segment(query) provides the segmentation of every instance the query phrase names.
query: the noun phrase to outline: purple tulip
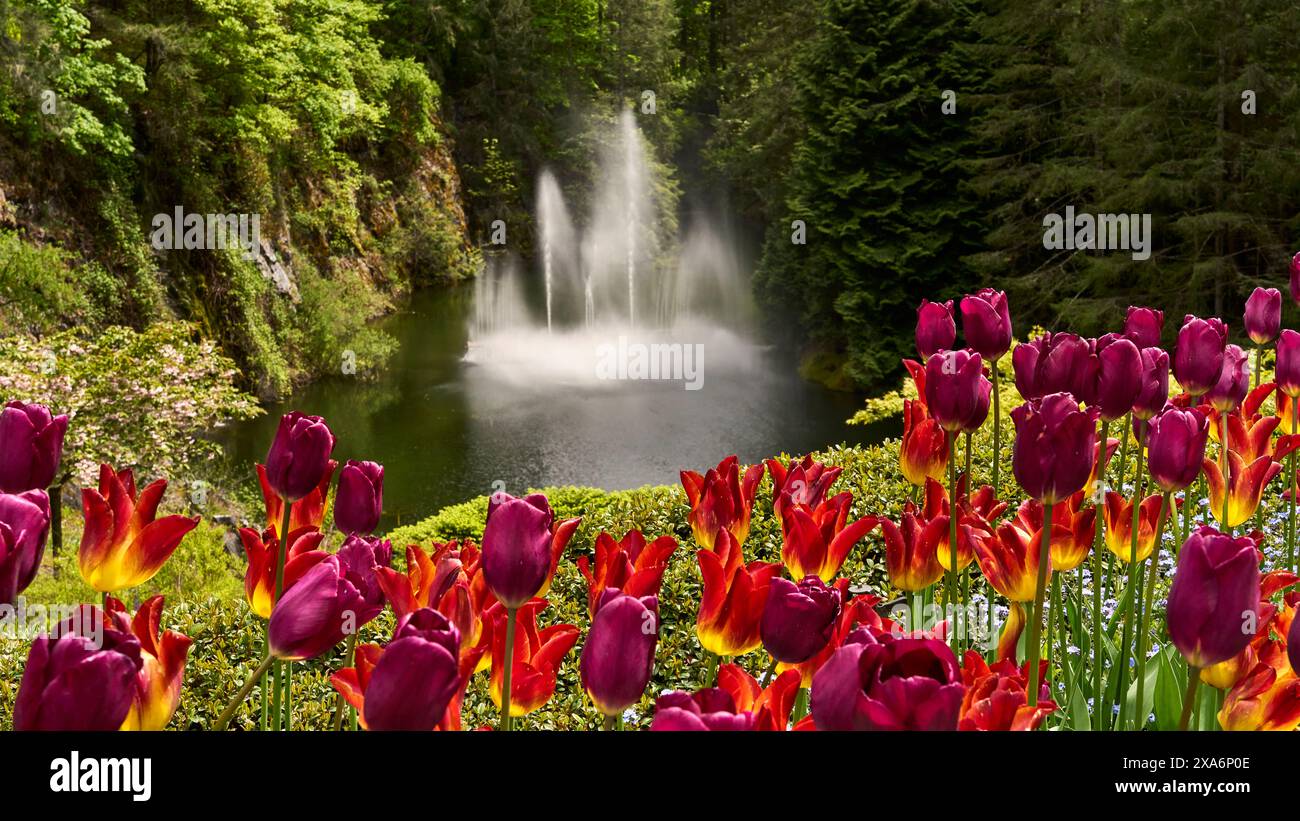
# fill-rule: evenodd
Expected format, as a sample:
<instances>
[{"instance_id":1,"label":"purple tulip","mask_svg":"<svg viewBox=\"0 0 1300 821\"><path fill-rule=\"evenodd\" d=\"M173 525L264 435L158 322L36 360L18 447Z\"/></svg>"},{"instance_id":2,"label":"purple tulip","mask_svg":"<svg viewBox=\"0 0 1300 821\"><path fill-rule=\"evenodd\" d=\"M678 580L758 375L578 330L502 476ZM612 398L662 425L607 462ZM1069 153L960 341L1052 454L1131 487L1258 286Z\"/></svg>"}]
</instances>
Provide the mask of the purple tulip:
<instances>
[{"instance_id":1,"label":"purple tulip","mask_svg":"<svg viewBox=\"0 0 1300 821\"><path fill-rule=\"evenodd\" d=\"M1223 361L1227 335L1227 326L1219 318L1201 319L1188 314L1179 332L1173 360L1173 369L1175 377L1186 392L1195 397L1200 397L1216 385L1223 369Z\"/></svg>"},{"instance_id":2,"label":"purple tulip","mask_svg":"<svg viewBox=\"0 0 1300 821\"><path fill-rule=\"evenodd\" d=\"M1276 361L1275 380L1279 390L1288 396L1294 398L1300 396L1300 332L1289 329L1281 331L1276 347Z\"/></svg>"},{"instance_id":3,"label":"purple tulip","mask_svg":"<svg viewBox=\"0 0 1300 821\"><path fill-rule=\"evenodd\" d=\"M18 494L0 494L0 605L13 605L16 599L33 581L41 564L50 523L49 498L44 490L31 490Z\"/></svg>"},{"instance_id":4,"label":"purple tulip","mask_svg":"<svg viewBox=\"0 0 1300 821\"><path fill-rule=\"evenodd\" d=\"M991 398L991 383L984 375L981 355L964 350L937 352L929 358L926 365L926 401L930 414L945 431L976 431L986 418Z\"/></svg>"},{"instance_id":5,"label":"purple tulip","mask_svg":"<svg viewBox=\"0 0 1300 821\"><path fill-rule=\"evenodd\" d=\"M1151 419L1148 426L1148 469L1154 481L1162 490L1173 493L1188 487L1200 475L1209 433L1209 419L1197 408L1180 408L1170 405Z\"/></svg>"},{"instance_id":6,"label":"purple tulip","mask_svg":"<svg viewBox=\"0 0 1300 821\"><path fill-rule=\"evenodd\" d=\"M382 567L389 567L391 563L392 545L390 541L353 535L347 538L337 554L340 561L345 578L353 584L367 604L383 607L385 598L378 579L377 568Z\"/></svg>"},{"instance_id":7,"label":"purple tulip","mask_svg":"<svg viewBox=\"0 0 1300 821\"><path fill-rule=\"evenodd\" d=\"M811 710L817 730L955 730L965 689L955 655L944 642L932 639L895 638L887 632L876 636L866 629L859 629L846 638L845 642L814 675L811 690Z\"/></svg>"},{"instance_id":8,"label":"purple tulip","mask_svg":"<svg viewBox=\"0 0 1300 821\"><path fill-rule=\"evenodd\" d=\"M1228 660L1241 652L1254 637L1254 627L1260 596L1260 573L1255 541L1249 537L1232 538L1211 527L1203 526L1192 533L1179 551L1177 567L1168 597L1167 608L1167 623L1170 639L1192 667L1203 668Z\"/></svg>"},{"instance_id":9,"label":"purple tulip","mask_svg":"<svg viewBox=\"0 0 1300 821\"><path fill-rule=\"evenodd\" d=\"M1247 300L1244 316L1244 324L1249 337L1256 345L1263 346L1277 338L1281 324L1281 293L1278 289L1257 287Z\"/></svg>"},{"instance_id":10,"label":"purple tulip","mask_svg":"<svg viewBox=\"0 0 1300 821\"><path fill-rule=\"evenodd\" d=\"M121 728L137 695L137 679L143 665L140 642L135 636L112 628L98 607L83 604L71 618L57 626L52 635L42 635L33 642L14 706L13 727L20 731L115 731Z\"/></svg>"},{"instance_id":11,"label":"purple tulip","mask_svg":"<svg viewBox=\"0 0 1300 821\"><path fill-rule=\"evenodd\" d=\"M1067 392L1084 399L1090 391L1095 365L1091 361L1092 347L1088 341L1072 333L1047 333L1028 343L1017 346L1013 352L1013 366L1017 389L1025 400L1040 398L1050 393Z\"/></svg>"},{"instance_id":12,"label":"purple tulip","mask_svg":"<svg viewBox=\"0 0 1300 821\"><path fill-rule=\"evenodd\" d=\"M60 462L68 419L66 415L52 416L48 409L42 405L11 401L0 411L0 493L18 494L28 490L44 490L51 486Z\"/></svg>"},{"instance_id":13,"label":"purple tulip","mask_svg":"<svg viewBox=\"0 0 1300 821\"><path fill-rule=\"evenodd\" d=\"M322 417L305 415L296 410L282 416L266 460L267 481L281 498L291 502L304 498L318 486L329 467L330 457L335 444L335 437Z\"/></svg>"},{"instance_id":14,"label":"purple tulip","mask_svg":"<svg viewBox=\"0 0 1300 821\"><path fill-rule=\"evenodd\" d=\"M1205 395L1204 399L1221 412L1232 412L1242 403L1250 389L1250 369L1248 355L1236 344L1227 344L1224 349L1223 364L1218 381Z\"/></svg>"},{"instance_id":15,"label":"purple tulip","mask_svg":"<svg viewBox=\"0 0 1300 821\"><path fill-rule=\"evenodd\" d=\"M461 683L458 660L461 637L457 628L442 614L432 608L423 608L412 612L400 620L391 641L384 649L370 674L365 690L363 711L366 727L369 731L431 731L443 719L448 705L459 691Z\"/></svg>"},{"instance_id":16,"label":"purple tulip","mask_svg":"<svg viewBox=\"0 0 1300 821\"><path fill-rule=\"evenodd\" d=\"M349 460L340 472L334 510L335 522L341 532L350 535L372 533L378 526L382 512L383 466L373 462Z\"/></svg>"},{"instance_id":17,"label":"purple tulip","mask_svg":"<svg viewBox=\"0 0 1300 821\"><path fill-rule=\"evenodd\" d=\"M745 731L752 730L755 718L751 712L737 713L733 698L726 692L718 688L704 688L692 694L681 691L674 691L660 696L656 702L656 710L650 729L654 731Z\"/></svg>"},{"instance_id":18,"label":"purple tulip","mask_svg":"<svg viewBox=\"0 0 1300 821\"><path fill-rule=\"evenodd\" d=\"M1127 311L1123 334L1130 339L1141 349L1160 346L1164 316L1163 311L1150 308L1130 306Z\"/></svg>"},{"instance_id":19,"label":"purple tulip","mask_svg":"<svg viewBox=\"0 0 1300 821\"><path fill-rule=\"evenodd\" d=\"M357 588L346 576L342 563L337 555L328 555L309 570L282 596L273 609L268 628L268 636L271 654L278 658L291 661L311 659L331 649L347 636L382 612L382 605L373 605L366 602Z\"/></svg>"},{"instance_id":20,"label":"purple tulip","mask_svg":"<svg viewBox=\"0 0 1300 821\"><path fill-rule=\"evenodd\" d=\"M1141 350L1141 387L1133 405L1134 417L1139 420L1147 420L1163 409L1168 400L1169 384L1169 355L1158 347L1150 347Z\"/></svg>"},{"instance_id":21,"label":"purple tulip","mask_svg":"<svg viewBox=\"0 0 1300 821\"><path fill-rule=\"evenodd\" d=\"M1293 302L1300 306L1300 252L1297 252L1291 259L1289 267L1289 280L1290 292Z\"/></svg>"},{"instance_id":22,"label":"purple tulip","mask_svg":"<svg viewBox=\"0 0 1300 821\"><path fill-rule=\"evenodd\" d=\"M917 321L915 338L918 351L923 359L927 359L938 351L952 348L956 338L956 330L953 314L953 302L935 303L923 299L917 310Z\"/></svg>"},{"instance_id":23,"label":"purple tulip","mask_svg":"<svg viewBox=\"0 0 1300 821\"><path fill-rule=\"evenodd\" d=\"M536 495L521 499L503 493L494 495L491 500L482 542L482 570L487 587L506 608L518 608L540 592L548 579L552 562L552 513L544 496Z\"/></svg>"},{"instance_id":24,"label":"purple tulip","mask_svg":"<svg viewBox=\"0 0 1300 821\"><path fill-rule=\"evenodd\" d=\"M599 712L607 716L618 716L639 701L651 678L658 635L658 601L656 596L635 597L615 588L606 588L601 597L580 657L580 676L582 685Z\"/></svg>"},{"instance_id":25,"label":"purple tulip","mask_svg":"<svg viewBox=\"0 0 1300 821\"><path fill-rule=\"evenodd\" d=\"M996 362L1010 349L1013 331L1006 294L989 288L985 288L963 298L960 304L963 328L968 346L981 354L984 359L990 362Z\"/></svg>"},{"instance_id":26,"label":"purple tulip","mask_svg":"<svg viewBox=\"0 0 1300 821\"><path fill-rule=\"evenodd\" d=\"M1011 415L1017 431L1013 447L1013 472L1021 487L1033 498L1045 504L1054 504L1083 488L1094 466L1097 440L1096 427L1098 412L1094 407L1082 411L1071 395L1064 393L1054 393L1037 400L1032 400L1014 409Z\"/></svg>"},{"instance_id":27,"label":"purple tulip","mask_svg":"<svg viewBox=\"0 0 1300 821\"><path fill-rule=\"evenodd\" d=\"M1095 378L1087 402L1099 410L1100 418L1106 421L1115 421L1131 411L1143 387L1142 353L1130 339L1114 334L1106 334L1094 342Z\"/></svg>"},{"instance_id":28,"label":"purple tulip","mask_svg":"<svg viewBox=\"0 0 1300 821\"><path fill-rule=\"evenodd\" d=\"M763 644L774 659L787 664L796 664L806 661L824 648L830 641L841 604L840 590L827 586L817 575L809 575L797 584L783 578L776 578L771 581L760 629Z\"/></svg>"}]
</instances>

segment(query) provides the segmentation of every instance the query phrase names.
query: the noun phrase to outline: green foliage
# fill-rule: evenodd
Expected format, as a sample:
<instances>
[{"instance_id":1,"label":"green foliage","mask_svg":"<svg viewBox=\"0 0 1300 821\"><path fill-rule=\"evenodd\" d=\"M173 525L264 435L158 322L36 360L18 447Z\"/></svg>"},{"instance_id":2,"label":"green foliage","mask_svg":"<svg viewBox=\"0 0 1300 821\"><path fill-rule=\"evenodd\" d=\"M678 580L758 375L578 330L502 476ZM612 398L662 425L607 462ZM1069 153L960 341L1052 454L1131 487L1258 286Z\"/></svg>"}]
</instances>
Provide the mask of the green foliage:
<instances>
[{"instance_id":1,"label":"green foliage","mask_svg":"<svg viewBox=\"0 0 1300 821\"><path fill-rule=\"evenodd\" d=\"M68 253L53 245L34 245L14 232L0 229L0 334L22 332L40 335L52 332L66 325L75 325L88 330L97 329L121 307L120 285L97 261L77 264Z\"/></svg>"}]
</instances>

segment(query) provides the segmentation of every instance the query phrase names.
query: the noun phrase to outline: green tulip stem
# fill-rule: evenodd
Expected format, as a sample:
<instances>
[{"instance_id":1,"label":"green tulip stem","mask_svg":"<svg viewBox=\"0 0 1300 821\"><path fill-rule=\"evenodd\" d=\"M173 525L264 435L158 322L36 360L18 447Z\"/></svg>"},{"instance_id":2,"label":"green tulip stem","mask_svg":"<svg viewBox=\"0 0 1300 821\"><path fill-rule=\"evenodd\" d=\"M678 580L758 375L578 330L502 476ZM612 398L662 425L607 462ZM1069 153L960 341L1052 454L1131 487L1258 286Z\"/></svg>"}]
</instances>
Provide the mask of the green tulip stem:
<instances>
[{"instance_id":1,"label":"green tulip stem","mask_svg":"<svg viewBox=\"0 0 1300 821\"><path fill-rule=\"evenodd\" d=\"M335 699L333 728L335 732L341 731L343 718L345 710L351 711L350 706L345 705L342 692L338 692ZM357 634L353 633L348 636L345 668L351 668L355 666L355 653L357 641Z\"/></svg>"},{"instance_id":2,"label":"green tulip stem","mask_svg":"<svg viewBox=\"0 0 1300 821\"><path fill-rule=\"evenodd\" d=\"M256 682L264 676L274 660L273 656L267 655L255 670L244 683L220 716L214 726L215 730L222 731L226 729L235 712L251 691Z\"/></svg>"},{"instance_id":3,"label":"green tulip stem","mask_svg":"<svg viewBox=\"0 0 1300 821\"><path fill-rule=\"evenodd\" d=\"M1229 455L1228 413L1221 410L1220 414L1221 426L1221 442L1220 455L1224 483L1223 516L1222 523L1225 534L1232 535L1233 530L1229 518L1229 501L1231 497L1231 466Z\"/></svg>"},{"instance_id":4,"label":"green tulip stem","mask_svg":"<svg viewBox=\"0 0 1300 821\"><path fill-rule=\"evenodd\" d=\"M616 729L619 717L615 715L609 715L604 718L602 725L602 730L607 731L612 731Z\"/></svg>"},{"instance_id":5,"label":"green tulip stem","mask_svg":"<svg viewBox=\"0 0 1300 821\"><path fill-rule=\"evenodd\" d=\"M1101 703L1103 666L1102 661L1102 607L1103 571L1104 563L1102 554L1104 521L1101 504L1095 504L1092 583L1093 599L1093 627L1092 636L1093 666L1094 730L1098 731L1102 730L1102 718ZM1108 434L1109 422L1103 419L1100 423L1100 439L1099 458L1104 461L1098 473L1103 489L1105 484Z\"/></svg>"},{"instance_id":6,"label":"green tulip stem","mask_svg":"<svg viewBox=\"0 0 1300 821\"><path fill-rule=\"evenodd\" d=\"M779 662L777 659L773 658L764 675L762 681L761 686L765 688L770 685L772 681Z\"/></svg>"},{"instance_id":7,"label":"green tulip stem","mask_svg":"<svg viewBox=\"0 0 1300 821\"><path fill-rule=\"evenodd\" d=\"M1142 730L1146 725L1146 716L1141 712L1144 701L1146 677L1145 670L1150 634L1151 612L1154 608L1154 591L1158 574L1158 561L1164 524L1167 511L1177 514L1171 510L1172 500L1170 492L1166 491L1163 495L1157 521L1154 546L1151 555L1148 559L1149 564L1146 587L1142 599L1142 617L1138 640L1137 690L1134 715L1135 729ZM1176 532L1176 522L1174 526Z\"/></svg>"},{"instance_id":8,"label":"green tulip stem","mask_svg":"<svg viewBox=\"0 0 1300 821\"><path fill-rule=\"evenodd\" d=\"M1188 663L1188 683L1184 699L1183 708L1179 724L1179 731L1187 730L1192 711L1196 703L1197 690L1200 683L1200 669Z\"/></svg>"},{"instance_id":9,"label":"green tulip stem","mask_svg":"<svg viewBox=\"0 0 1300 821\"><path fill-rule=\"evenodd\" d=\"M999 482L1000 472L1001 420L1000 408L999 362L995 360L991 363L992 379L993 409L993 441L992 484L996 498L1001 498Z\"/></svg>"},{"instance_id":10,"label":"green tulip stem","mask_svg":"<svg viewBox=\"0 0 1300 821\"><path fill-rule=\"evenodd\" d=\"M1064 628L1061 618L1061 605L1060 572L1053 572L1051 577L1049 631L1047 639L1049 662L1057 666L1060 671L1064 673L1064 648L1063 643L1058 645L1058 638L1064 637Z\"/></svg>"},{"instance_id":11,"label":"green tulip stem","mask_svg":"<svg viewBox=\"0 0 1300 821\"><path fill-rule=\"evenodd\" d=\"M792 719L791 726L795 725L807 715L809 704L809 690L801 687L798 691L792 714Z\"/></svg>"},{"instance_id":12,"label":"green tulip stem","mask_svg":"<svg viewBox=\"0 0 1300 821\"><path fill-rule=\"evenodd\" d=\"M1116 696L1120 707L1118 728L1125 729L1127 715L1127 701L1126 697L1130 662L1137 663L1132 657L1134 636L1139 609L1141 570L1137 557L1142 491L1142 456L1145 431L1145 423L1139 419L1136 438L1136 454L1133 493L1131 499L1132 511L1127 589L1133 591L1129 594L1121 647L1123 663L1120 668Z\"/></svg>"},{"instance_id":13,"label":"green tulip stem","mask_svg":"<svg viewBox=\"0 0 1300 821\"><path fill-rule=\"evenodd\" d=\"M284 690L283 701L283 728L286 732L292 730L292 662L286 662L283 666L283 686Z\"/></svg>"},{"instance_id":14,"label":"green tulip stem","mask_svg":"<svg viewBox=\"0 0 1300 821\"><path fill-rule=\"evenodd\" d=\"M1253 376L1253 385L1252 390L1258 388L1260 380L1260 373L1262 366L1262 358L1263 350L1261 345L1255 345L1255 364Z\"/></svg>"},{"instance_id":15,"label":"green tulip stem","mask_svg":"<svg viewBox=\"0 0 1300 821\"><path fill-rule=\"evenodd\" d=\"M1297 530L1295 522L1296 506L1296 453L1293 449L1288 458L1289 465L1285 480L1289 496L1288 505L1288 564L1294 571L1297 567L1296 556L1296 536ZM1296 398L1291 398L1291 410L1290 431L1293 436L1297 433L1297 416L1299 416Z\"/></svg>"},{"instance_id":16,"label":"green tulip stem","mask_svg":"<svg viewBox=\"0 0 1300 821\"><path fill-rule=\"evenodd\" d=\"M1029 708L1038 704L1040 681L1039 661L1041 649L1041 640L1042 614L1047 571L1050 561L1050 539L1053 503L1043 502L1043 526L1040 536L1039 564L1035 589L1034 607L1030 623L1030 634L1028 650L1029 684L1027 695Z\"/></svg>"},{"instance_id":17,"label":"green tulip stem","mask_svg":"<svg viewBox=\"0 0 1300 821\"><path fill-rule=\"evenodd\" d=\"M282 497L282 515L280 528L277 534L277 550L275 592L273 607L278 603L283 593L285 565L287 560L288 544L288 534L292 510L292 502ZM282 664L277 660L271 667L272 690L273 694L271 709L271 729L278 731L284 727L281 710L283 685L282 680ZM269 648L269 618L267 624L267 642ZM290 710L289 704L284 703L284 714ZM287 679L287 667L283 672Z\"/></svg>"},{"instance_id":18,"label":"green tulip stem","mask_svg":"<svg viewBox=\"0 0 1300 821\"><path fill-rule=\"evenodd\" d=\"M270 697L269 687L270 681L269 676L265 673L262 674L260 687L261 695L261 713L259 725L259 730L263 732L267 730L269 717ZM264 646L263 653L269 656L269 642L264 637Z\"/></svg>"},{"instance_id":19,"label":"green tulip stem","mask_svg":"<svg viewBox=\"0 0 1300 821\"><path fill-rule=\"evenodd\" d=\"M501 714L499 730L504 731L511 731L513 727L510 712L511 704L512 675L517 608L507 607L507 624L503 663L504 667L501 700Z\"/></svg>"},{"instance_id":20,"label":"green tulip stem","mask_svg":"<svg viewBox=\"0 0 1300 821\"><path fill-rule=\"evenodd\" d=\"M1129 446L1129 439L1132 426L1132 416L1131 411L1125 418L1124 426L1121 432L1121 438L1120 458L1118 462L1118 473L1116 483L1116 490L1122 493L1123 489L1122 485L1125 472L1127 468L1127 457ZM1101 446L1106 447L1104 439Z\"/></svg>"},{"instance_id":21,"label":"green tulip stem","mask_svg":"<svg viewBox=\"0 0 1300 821\"><path fill-rule=\"evenodd\" d=\"M957 570L958 558L957 525L958 509L956 495L957 482L956 459L956 432L947 432L949 452L949 529L950 563L947 575L947 600L945 609L954 619L957 603ZM958 641L955 629L950 629L949 634L950 643L954 653L958 652Z\"/></svg>"}]
</instances>

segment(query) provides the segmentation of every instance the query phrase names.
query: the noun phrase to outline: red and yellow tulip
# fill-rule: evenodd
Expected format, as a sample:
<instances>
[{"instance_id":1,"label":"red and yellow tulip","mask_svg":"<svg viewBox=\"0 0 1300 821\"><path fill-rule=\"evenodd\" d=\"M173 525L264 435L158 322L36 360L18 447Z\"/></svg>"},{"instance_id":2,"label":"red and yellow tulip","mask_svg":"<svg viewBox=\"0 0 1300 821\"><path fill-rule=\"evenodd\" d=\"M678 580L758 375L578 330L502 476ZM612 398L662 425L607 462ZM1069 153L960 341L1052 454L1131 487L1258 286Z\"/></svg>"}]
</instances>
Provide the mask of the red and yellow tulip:
<instances>
[{"instance_id":1,"label":"red and yellow tulip","mask_svg":"<svg viewBox=\"0 0 1300 821\"><path fill-rule=\"evenodd\" d=\"M910 501L905 506L899 524L883 517L880 521L886 552L886 564L891 583L898 589L910 592L919 592L929 587L942 577L944 570L939 561L940 545L948 549L948 517L943 515L927 520L922 517L914 504Z\"/></svg>"},{"instance_id":2,"label":"red and yellow tulip","mask_svg":"<svg viewBox=\"0 0 1300 821\"><path fill-rule=\"evenodd\" d=\"M719 668L717 686L732 697L737 713L750 712L754 717L753 731L786 731L796 696L800 687L800 674L793 670L787 670L774 678L765 688L744 669L734 664L724 664Z\"/></svg>"},{"instance_id":3,"label":"red and yellow tulip","mask_svg":"<svg viewBox=\"0 0 1300 821\"><path fill-rule=\"evenodd\" d=\"M179 704L186 663L192 640L179 632L161 629L161 619L164 602L163 596L154 596L143 603L132 618L121 601L110 597L107 601L107 612L117 629L135 636L140 643L142 665L137 675L137 693L121 730L160 731L169 723Z\"/></svg>"},{"instance_id":4,"label":"red and yellow tulip","mask_svg":"<svg viewBox=\"0 0 1300 821\"><path fill-rule=\"evenodd\" d=\"M109 465L101 464L98 490L86 488L82 491L85 525L78 554L79 568L83 579L94 589L101 592L112 592L144 584L158 572L186 535L197 526L200 518L177 515L156 518L157 509L168 483L160 479L147 486L137 495L132 471L128 468L116 473Z\"/></svg>"},{"instance_id":5,"label":"red and yellow tulip","mask_svg":"<svg viewBox=\"0 0 1300 821\"><path fill-rule=\"evenodd\" d=\"M513 655L510 714L515 717L528 714L544 706L555 692L559 665L579 638L579 628L570 624L558 624L539 630L537 624L537 614L549 605L544 599L536 598L518 608ZM490 696L500 710L505 667L505 647L507 616L505 609L498 601L485 614L485 633L490 628L491 663Z\"/></svg>"},{"instance_id":6,"label":"red and yellow tulip","mask_svg":"<svg viewBox=\"0 0 1300 821\"><path fill-rule=\"evenodd\" d=\"M793 670L800 671L802 688L810 688L813 676L833 653L842 646L847 636L860 626L864 625L876 630L884 631L893 630L893 623L879 615L874 608L880 603L879 597L865 594L850 597L848 579L837 579L834 587L839 590L842 602L846 602L842 607L833 628L830 640L824 648L808 660L795 664L778 664L777 673Z\"/></svg>"},{"instance_id":7,"label":"red and yellow tulip","mask_svg":"<svg viewBox=\"0 0 1300 821\"><path fill-rule=\"evenodd\" d=\"M1300 678L1284 661L1279 668L1262 661L1240 682L1228 692L1218 716L1219 725L1227 731L1293 731L1300 727Z\"/></svg>"},{"instance_id":8,"label":"red and yellow tulip","mask_svg":"<svg viewBox=\"0 0 1300 821\"><path fill-rule=\"evenodd\" d=\"M715 550L697 550L697 557L703 581L703 591L696 624L697 636L704 649L719 656L738 656L757 648L761 643L760 629L770 581L781 572L781 564L756 561L744 564L741 544L725 529L719 532Z\"/></svg>"},{"instance_id":9,"label":"red and yellow tulip","mask_svg":"<svg viewBox=\"0 0 1300 821\"><path fill-rule=\"evenodd\" d=\"M304 528L321 529L324 519L329 488L338 463L334 460L328 460L326 470L317 486L308 495L293 503L290 514L289 533L295 533ZM284 501L270 485L265 465L258 463L256 469L263 498L266 515L266 527L278 535L282 522Z\"/></svg>"},{"instance_id":10,"label":"red and yellow tulip","mask_svg":"<svg viewBox=\"0 0 1300 821\"><path fill-rule=\"evenodd\" d=\"M1282 465L1270 456L1264 454L1247 465L1238 454L1229 450L1228 455L1231 478L1226 484L1218 462L1207 459L1202 462L1210 497L1210 508L1212 515L1228 528L1234 528L1246 523L1253 517L1260 503L1265 485L1282 471ZM1227 495L1227 522L1222 522L1225 504L1225 491Z\"/></svg>"},{"instance_id":11,"label":"red and yellow tulip","mask_svg":"<svg viewBox=\"0 0 1300 821\"><path fill-rule=\"evenodd\" d=\"M1031 731L1037 729L1044 719L1057 709L1046 684L1042 684L1040 698L1035 708L1028 706L1026 677L1024 667L1017 667L1013 660L1003 659L989 666L978 652L971 650L966 653L963 665L962 675L966 690L962 703L958 727L962 731Z\"/></svg>"},{"instance_id":12,"label":"red and yellow tulip","mask_svg":"<svg viewBox=\"0 0 1300 821\"><path fill-rule=\"evenodd\" d=\"M974 545L975 555L982 572L993 588L1014 603L1034 601L1039 561L1039 543L1032 541L1032 534L1011 522L1005 522L998 527L994 537L975 540ZM1049 557L1049 575L1051 570Z\"/></svg>"},{"instance_id":13,"label":"red and yellow tulip","mask_svg":"<svg viewBox=\"0 0 1300 821\"><path fill-rule=\"evenodd\" d=\"M1106 493L1104 510L1106 546L1120 561L1129 562L1133 557L1132 533L1133 515L1132 502L1113 491ZM1151 555L1155 547L1157 521L1162 503L1162 497L1156 493L1147 497L1139 504L1138 517L1138 532L1136 556L1138 562L1143 562Z\"/></svg>"},{"instance_id":14,"label":"red and yellow tulip","mask_svg":"<svg viewBox=\"0 0 1300 821\"><path fill-rule=\"evenodd\" d=\"M832 581L852 548L878 524L879 518L869 515L848 524L848 519L852 498L851 493L843 492L823 502L817 508L795 505L787 509L782 523L783 539L781 557L792 578L801 579L808 575L818 575L827 585Z\"/></svg>"},{"instance_id":15,"label":"red and yellow tulip","mask_svg":"<svg viewBox=\"0 0 1300 821\"><path fill-rule=\"evenodd\" d=\"M842 472L842 467L828 465L815 461L811 455L806 455L802 460L784 465L777 459L766 459L767 469L772 478L773 490L773 512L779 524L785 509L793 504L817 507L825 499L830 487Z\"/></svg>"},{"instance_id":16,"label":"red and yellow tulip","mask_svg":"<svg viewBox=\"0 0 1300 821\"><path fill-rule=\"evenodd\" d=\"M577 558L578 568L587 582L589 617L594 617L596 608L605 589L616 588L637 598L658 595L669 558L678 546L676 539L667 535L661 536L648 544L641 531L634 529L628 531L621 541L616 542L611 535L603 531L596 537L594 569L587 555Z\"/></svg>"},{"instance_id":17,"label":"red and yellow tulip","mask_svg":"<svg viewBox=\"0 0 1300 821\"><path fill-rule=\"evenodd\" d=\"M269 619L276 602L275 591L279 544L274 531L269 528L261 534L250 528L240 528L239 535L248 561L244 581L245 595L252 611L261 618ZM287 555L283 580L283 590L287 590L307 571L328 554L320 548L325 536L313 527L291 532L291 544Z\"/></svg>"},{"instance_id":18,"label":"red and yellow tulip","mask_svg":"<svg viewBox=\"0 0 1300 821\"><path fill-rule=\"evenodd\" d=\"M1076 568L1087 558L1091 550L1095 528L1096 506L1084 505L1086 495L1082 490L1054 506L1050 545L1052 568L1060 572L1067 572ZM1043 521L1043 509L1041 503L1034 500L1025 500L1017 511L1016 522L1019 527L1030 534L1032 543L1039 544Z\"/></svg>"},{"instance_id":19,"label":"red and yellow tulip","mask_svg":"<svg viewBox=\"0 0 1300 821\"><path fill-rule=\"evenodd\" d=\"M698 544L705 549L713 549L720 530L727 530L736 541L743 545L748 536L755 495L764 472L764 465L760 463L746 467L742 478L737 456L731 455L722 460L716 468L711 468L703 475L694 471L682 471L680 476L691 509L688 519Z\"/></svg>"},{"instance_id":20,"label":"red and yellow tulip","mask_svg":"<svg viewBox=\"0 0 1300 821\"><path fill-rule=\"evenodd\" d=\"M925 485L928 479L942 480L948 467L949 450L945 432L929 414L923 400L904 400L904 430L899 449L899 466L905 478L914 485Z\"/></svg>"}]
</instances>

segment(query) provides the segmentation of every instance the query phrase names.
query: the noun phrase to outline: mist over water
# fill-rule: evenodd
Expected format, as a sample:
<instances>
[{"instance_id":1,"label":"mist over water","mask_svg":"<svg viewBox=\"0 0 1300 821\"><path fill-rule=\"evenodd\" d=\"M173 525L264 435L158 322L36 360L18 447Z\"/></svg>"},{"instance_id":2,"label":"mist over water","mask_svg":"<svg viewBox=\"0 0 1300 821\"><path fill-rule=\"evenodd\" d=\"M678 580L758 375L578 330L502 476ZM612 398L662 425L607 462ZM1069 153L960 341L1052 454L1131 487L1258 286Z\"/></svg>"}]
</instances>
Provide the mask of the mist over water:
<instances>
[{"instance_id":1,"label":"mist over water","mask_svg":"<svg viewBox=\"0 0 1300 821\"><path fill-rule=\"evenodd\" d=\"M601 157L590 213L573 214L555 177L544 171L537 182L536 256L529 264L513 253L485 249L484 270L471 286L417 293L408 307L381 324L402 346L387 369L373 381L337 376L314 383L260 418L222 433L235 467L263 460L280 414L292 409L325 416L338 436L337 459L365 458L386 464L384 528L413 521L447 505L501 488L517 494L531 488L563 484L619 489L678 481L678 470L710 467L732 452L748 463L785 451L798 454L841 442L877 441L895 426L863 430L843 423L860 405L860 398L807 383L797 375L794 353L771 346L759 336L746 265L735 241L714 213L692 210L679 237L657 237L656 226L673 223L655 212L650 162L632 113L624 112ZM654 345L688 356L698 353L698 390L687 390L685 379L615 378L621 373L601 368L613 355L626 375L637 372L626 351Z\"/></svg>"}]
</instances>

